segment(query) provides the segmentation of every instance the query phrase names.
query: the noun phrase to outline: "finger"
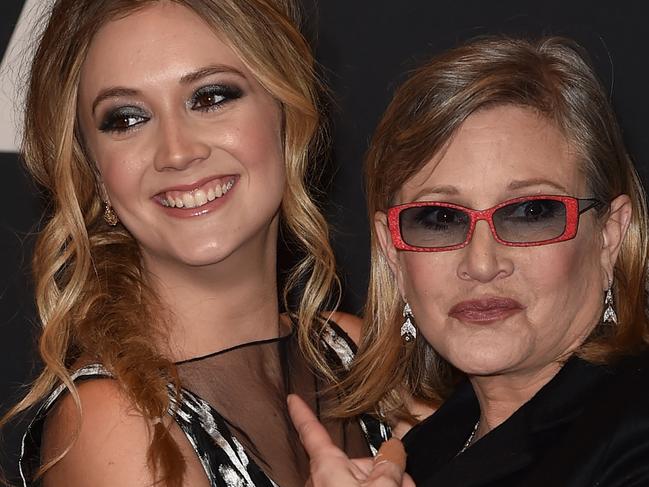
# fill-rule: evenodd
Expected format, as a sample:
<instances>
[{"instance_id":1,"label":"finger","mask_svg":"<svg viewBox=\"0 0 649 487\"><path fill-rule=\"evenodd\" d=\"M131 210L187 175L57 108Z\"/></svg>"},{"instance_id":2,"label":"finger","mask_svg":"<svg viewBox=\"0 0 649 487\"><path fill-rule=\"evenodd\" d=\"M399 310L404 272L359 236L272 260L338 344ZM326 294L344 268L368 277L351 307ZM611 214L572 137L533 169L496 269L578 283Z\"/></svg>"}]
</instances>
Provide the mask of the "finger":
<instances>
[{"instance_id":1,"label":"finger","mask_svg":"<svg viewBox=\"0 0 649 487\"><path fill-rule=\"evenodd\" d=\"M403 478L401 487L416 487L416 485L413 479L407 474L405 474Z\"/></svg>"},{"instance_id":2,"label":"finger","mask_svg":"<svg viewBox=\"0 0 649 487\"><path fill-rule=\"evenodd\" d=\"M365 484L372 487L401 487L404 480L404 472L406 464L406 453L402 443L398 439L394 438L383 443L374 459L373 468Z\"/></svg>"},{"instance_id":3,"label":"finger","mask_svg":"<svg viewBox=\"0 0 649 487\"><path fill-rule=\"evenodd\" d=\"M364 483L363 485L374 487L401 487L404 474L403 470L396 464L390 461L380 461L382 462L376 463L370 475Z\"/></svg>"},{"instance_id":4,"label":"finger","mask_svg":"<svg viewBox=\"0 0 649 487\"><path fill-rule=\"evenodd\" d=\"M391 438L383 443L379 449L375 459L375 463L378 463L382 461L388 461L397 465L402 472L405 471L406 463L406 453L402 442L395 438Z\"/></svg>"},{"instance_id":5,"label":"finger","mask_svg":"<svg viewBox=\"0 0 649 487\"><path fill-rule=\"evenodd\" d=\"M362 475L358 480L363 480L367 478L370 474L374 466L374 458L357 458L355 459L351 459L352 464L355 466Z\"/></svg>"},{"instance_id":6,"label":"finger","mask_svg":"<svg viewBox=\"0 0 649 487\"><path fill-rule=\"evenodd\" d=\"M301 441L311 460L324 455L328 455L347 458L333 443L326 429L322 425L306 403L298 396L294 394L290 394L287 399L289 413L292 421L299 434Z\"/></svg>"},{"instance_id":7,"label":"finger","mask_svg":"<svg viewBox=\"0 0 649 487\"><path fill-rule=\"evenodd\" d=\"M355 460L351 460L348 465L347 468L357 482L361 483L367 480L371 471L371 467L367 467L363 468L356 463Z\"/></svg>"}]
</instances>

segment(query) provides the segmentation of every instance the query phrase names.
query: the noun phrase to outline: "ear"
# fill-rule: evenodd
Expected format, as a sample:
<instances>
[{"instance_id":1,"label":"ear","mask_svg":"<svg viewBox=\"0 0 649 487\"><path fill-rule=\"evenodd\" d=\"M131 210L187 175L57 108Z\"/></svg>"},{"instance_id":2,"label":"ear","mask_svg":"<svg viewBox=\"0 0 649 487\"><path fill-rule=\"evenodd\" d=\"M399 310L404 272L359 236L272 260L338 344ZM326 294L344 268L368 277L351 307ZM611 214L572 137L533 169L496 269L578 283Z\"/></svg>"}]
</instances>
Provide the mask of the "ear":
<instances>
[{"instance_id":1,"label":"ear","mask_svg":"<svg viewBox=\"0 0 649 487\"><path fill-rule=\"evenodd\" d=\"M613 281L614 267L623 241L631 220L633 210L631 201L628 195L623 194L617 197L610 203L609 208L608 216L601 229L602 233L601 266L606 276L607 281ZM606 281L604 289L609 285Z\"/></svg>"},{"instance_id":2,"label":"ear","mask_svg":"<svg viewBox=\"0 0 649 487\"><path fill-rule=\"evenodd\" d=\"M98 176L97 183L97 188L102 202L110 204L110 199L107 191L103 181L100 176Z\"/></svg>"},{"instance_id":3,"label":"ear","mask_svg":"<svg viewBox=\"0 0 649 487\"><path fill-rule=\"evenodd\" d=\"M403 274L399 260L399 251L394 247L391 236L387 220L387 216L384 212L376 211L374 218L374 227L382 253L395 277L400 293L404 300L406 296L404 284Z\"/></svg>"}]
</instances>

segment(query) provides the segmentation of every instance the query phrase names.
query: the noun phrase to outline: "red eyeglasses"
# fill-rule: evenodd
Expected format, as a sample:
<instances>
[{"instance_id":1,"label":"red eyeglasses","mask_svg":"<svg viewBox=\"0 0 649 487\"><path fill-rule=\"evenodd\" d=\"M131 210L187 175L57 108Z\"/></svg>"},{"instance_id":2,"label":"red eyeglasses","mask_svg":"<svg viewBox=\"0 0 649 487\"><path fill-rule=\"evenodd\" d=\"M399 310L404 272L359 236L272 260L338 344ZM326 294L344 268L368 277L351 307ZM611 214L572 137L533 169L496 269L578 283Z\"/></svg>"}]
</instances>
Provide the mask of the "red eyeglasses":
<instances>
[{"instance_id":1,"label":"red eyeglasses","mask_svg":"<svg viewBox=\"0 0 649 487\"><path fill-rule=\"evenodd\" d=\"M602 206L602 202L595 199L580 199L568 196L546 195L537 195L510 199L486 210L476 210L451 203L425 201L404 204L388 208L388 223L394 245L397 249L411 251L431 252L457 250L469 244L478 220L487 221L495 240L503 245L520 247L545 245L568 240L574 238L577 232L580 215L590 209Z\"/></svg>"}]
</instances>

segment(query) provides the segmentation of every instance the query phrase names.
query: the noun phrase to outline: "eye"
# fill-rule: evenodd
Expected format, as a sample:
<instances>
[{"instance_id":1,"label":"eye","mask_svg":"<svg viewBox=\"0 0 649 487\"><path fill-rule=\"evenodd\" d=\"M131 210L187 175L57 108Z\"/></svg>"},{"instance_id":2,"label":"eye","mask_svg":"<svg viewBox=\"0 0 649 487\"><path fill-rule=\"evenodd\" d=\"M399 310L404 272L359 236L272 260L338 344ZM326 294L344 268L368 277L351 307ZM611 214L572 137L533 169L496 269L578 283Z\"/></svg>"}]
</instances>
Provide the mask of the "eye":
<instances>
[{"instance_id":1,"label":"eye","mask_svg":"<svg viewBox=\"0 0 649 487\"><path fill-rule=\"evenodd\" d=\"M107 113L101 123L100 128L101 132L125 132L131 130L139 125L148 121L149 117L140 107L128 106L126 107L120 107Z\"/></svg>"},{"instance_id":2,"label":"eye","mask_svg":"<svg viewBox=\"0 0 649 487\"><path fill-rule=\"evenodd\" d=\"M235 86L225 85L210 85L199 88L192 96L188 102L192 110L208 111L215 110L229 102L239 98L243 95L241 89Z\"/></svg>"},{"instance_id":3,"label":"eye","mask_svg":"<svg viewBox=\"0 0 649 487\"><path fill-rule=\"evenodd\" d=\"M426 207L418 208L417 211L412 212L413 220L419 226L439 230L448 228L449 225L465 225L468 221L468 216L464 213L456 209L452 208L437 206L430 206Z\"/></svg>"},{"instance_id":4,"label":"eye","mask_svg":"<svg viewBox=\"0 0 649 487\"><path fill-rule=\"evenodd\" d=\"M562 202L551 200L540 199L536 200L532 200L510 205L502 209L503 216L508 219L529 222L535 222L555 218L558 214L562 214L563 206Z\"/></svg>"}]
</instances>

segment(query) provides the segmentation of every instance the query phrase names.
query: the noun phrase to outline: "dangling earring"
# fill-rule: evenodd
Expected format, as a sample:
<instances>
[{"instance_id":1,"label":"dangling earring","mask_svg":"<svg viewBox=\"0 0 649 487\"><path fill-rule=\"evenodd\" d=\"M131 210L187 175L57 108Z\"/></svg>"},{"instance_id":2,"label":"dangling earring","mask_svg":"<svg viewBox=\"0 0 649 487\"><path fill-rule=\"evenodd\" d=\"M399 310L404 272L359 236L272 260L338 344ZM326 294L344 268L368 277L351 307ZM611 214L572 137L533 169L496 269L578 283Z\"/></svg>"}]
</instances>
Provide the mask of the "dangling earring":
<instances>
[{"instance_id":1,"label":"dangling earring","mask_svg":"<svg viewBox=\"0 0 649 487\"><path fill-rule=\"evenodd\" d=\"M408 303L406 301L403 311L404 322L400 330L400 334L404 342L407 343L414 341L417 335L417 330L413 322L414 318L412 311Z\"/></svg>"},{"instance_id":2,"label":"dangling earring","mask_svg":"<svg viewBox=\"0 0 649 487\"><path fill-rule=\"evenodd\" d=\"M609 325L617 325L618 319L614 307L613 308L614 303L612 289L612 281L610 281L606 292L605 299L604 303L605 307L603 318L603 323Z\"/></svg>"},{"instance_id":3,"label":"dangling earring","mask_svg":"<svg viewBox=\"0 0 649 487\"><path fill-rule=\"evenodd\" d=\"M112 207L109 202L104 202L104 212L103 216L105 221L108 225L112 227L116 226L120 222L117 215Z\"/></svg>"}]
</instances>

